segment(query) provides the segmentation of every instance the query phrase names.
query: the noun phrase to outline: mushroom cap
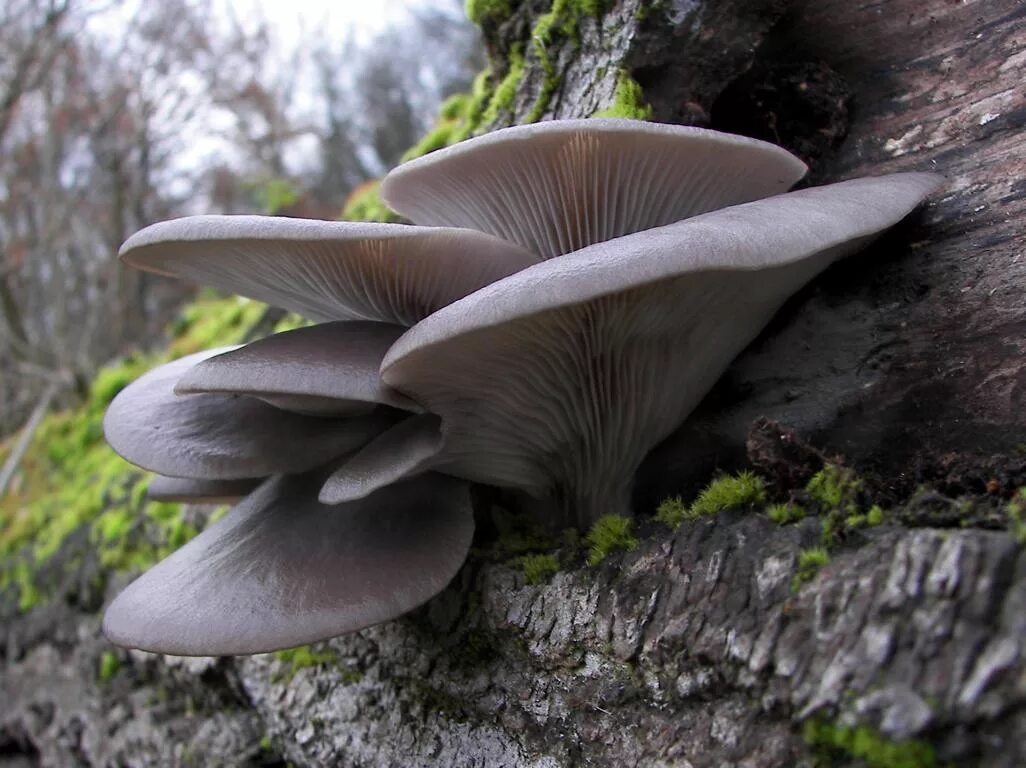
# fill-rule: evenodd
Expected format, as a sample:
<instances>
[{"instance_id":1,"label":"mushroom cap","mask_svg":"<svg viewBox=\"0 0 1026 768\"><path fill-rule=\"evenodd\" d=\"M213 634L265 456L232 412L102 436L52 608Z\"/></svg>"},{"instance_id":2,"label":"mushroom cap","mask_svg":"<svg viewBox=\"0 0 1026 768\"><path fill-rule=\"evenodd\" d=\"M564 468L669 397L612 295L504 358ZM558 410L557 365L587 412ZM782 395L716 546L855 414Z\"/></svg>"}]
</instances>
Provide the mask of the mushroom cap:
<instances>
[{"instance_id":1,"label":"mushroom cap","mask_svg":"<svg viewBox=\"0 0 1026 768\"><path fill-rule=\"evenodd\" d=\"M174 387L181 376L195 364L228 349L222 348L193 354L149 371L119 393L112 401L104 417L104 432L109 445L129 462L163 475L201 479L242 479L310 470L363 445L390 424L393 417L381 412L345 420L330 420L284 411L253 397L215 394L174 395Z\"/></svg>"},{"instance_id":2,"label":"mushroom cap","mask_svg":"<svg viewBox=\"0 0 1026 768\"><path fill-rule=\"evenodd\" d=\"M933 174L898 174L809 189L733 207L595 245L527 269L483 289L421 321L398 340L383 360L382 378L443 418L445 446L438 468L477 481L543 493L555 487L582 498L574 503L600 503L610 483L625 483L648 450L681 423L734 357L756 336L788 296L837 258L857 250L876 234L900 220L940 183Z\"/></svg>"},{"instance_id":3,"label":"mushroom cap","mask_svg":"<svg viewBox=\"0 0 1026 768\"><path fill-rule=\"evenodd\" d=\"M446 228L427 228L404 225L323 221L257 216L194 216L154 224L131 236L119 252L125 263L149 272L185 279L282 307L316 321L343 320L371 320L408 326L455 300L537 261L536 257L517 246L479 232Z\"/></svg>"},{"instance_id":4,"label":"mushroom cap","mask_svg":"<svg viewBox=\"0 0 1026 768\"><path fill-rule=\"evenodd\" d=\"M384 432L347 458L327 479L319 494L319 500L326 504L335 504L358 499L403 477L412 476L428 469L442 448L441 420L433 414L421 414L404 420Z\"/></svg>"},{"instance_id":5,"label":"mushroom cap","mask_svg":"<svg viewBox=\"0 0 1026 768\"><path fill-rule=\"evenodd\" d=\"M366 413L381 404L416 412L419 406L381 382L379 372L381 362L388 349L405 330L402 326L377 322L351 321L324 323L275 334L237 349L204 359L185 372L174 387L175 394L217 393L251 395L284 410L320 416L350 416Z\"/></svg>"},{"instance_id":6,"label":"mushroom cap","mask_svg":"<svg viewBox=\"0 0 1026 768\"><path fill-rule=\"evenodd\" d=\"M698 214L784 192L806 173L806 165L782 148L759 140L698 128L620 119L586 119L543 122L500 130L437 151L403 164L387 175L379 190L386 205L418 224L465 227L486 232L519 244L546 259L631 233L667 224Z\"/></svg>"},{"instance_id":7,"label":"mushroom cap","mask_svg":"<svg viewBox=\"0 0 1026 768\"><path fill-rule=\"evenodd\" d=\"M445 588L463 563L472 539L474 524L467 485L453 478L429 474L388 487L356 503L327 508L315 500L325 474L311 474L271 478L222 519L133 582L109 605L103 620L103 633L116 645L179 655L226 655L260 653L312 642L390 620L420 605Z\"/></svg>"},{"instance_id":8,"label":"mushroom cap","mask_svg":"<svg viewBox=\"0 0 1026 768\"><path fill-rule=\"evenodd\" d=\"M147 488L147 497L155 501L170 502L180 502L192 504L234 504L239 502L264 481L259 478L235 480L204 480L154 475Z\"/></svg>"}]
</instances>

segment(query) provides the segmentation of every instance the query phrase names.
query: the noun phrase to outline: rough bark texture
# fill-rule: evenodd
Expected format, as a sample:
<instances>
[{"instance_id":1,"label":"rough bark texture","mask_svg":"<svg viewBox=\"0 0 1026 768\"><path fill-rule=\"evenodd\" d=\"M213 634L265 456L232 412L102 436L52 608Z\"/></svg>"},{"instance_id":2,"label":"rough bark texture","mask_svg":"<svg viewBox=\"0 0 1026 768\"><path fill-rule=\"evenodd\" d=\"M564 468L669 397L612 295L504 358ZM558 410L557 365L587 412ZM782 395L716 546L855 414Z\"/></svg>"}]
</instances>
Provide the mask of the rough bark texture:
<instances>
[{"instance_id":1,"label":"rough bark texture","mask_svg":"<svg viewBox=\"0 0 1026 768\"><path fill-rule=\"evenodd\" d=\"M650 524L638 549L591 569L577 564L535 587L493 555L475 555L446 593L405 619L324 644L309 667L273 656L190 662L119 652L121 667L100 685L96 673L103 651L88 552L49 607L3 623L6 648L0 680L0 765L154 765L171 764L413 766L710 766L913 765L1018 766L1026 762L1026 553L1003 528L1003 498L1026 478L1018 450L1026 432L1026 312L1023 245L1026 96L1026 6L1012 0L789 3L764 0L685 0L656 5L622 0L599 23L589 18L548 44L548 75L530 39L545 3L523 3L506 22L489 27L496 57L522 44L528 69L506 121L530 115L546 82L556 83L544 116L583 116L610 104L622 69L641 84L657 119L705 124L778 140L812 160L816 182L894 170L935 168L949 177L948 187L919 217L861 257L838 266L793 300L766 334L739 359L696 418L650 457L637 493L642 516L657 498L707 479L710 467L742 457L748 425L760 415L777 418L829 453L842 453L865 473L872 490L897 506L885 525L851 533L811 582L792 588L800 551L820 541L820 520L782 527L755 512L684 524L675 534ZM821 455L796 443L777 457L779 435L749 446L751 457L784 496L820 465ZM802 735L809 720L836 735L861 730L861 745L826 753ZM934 481L936 492L909 494L922 480Z\"/></svg>"}]
</instances>

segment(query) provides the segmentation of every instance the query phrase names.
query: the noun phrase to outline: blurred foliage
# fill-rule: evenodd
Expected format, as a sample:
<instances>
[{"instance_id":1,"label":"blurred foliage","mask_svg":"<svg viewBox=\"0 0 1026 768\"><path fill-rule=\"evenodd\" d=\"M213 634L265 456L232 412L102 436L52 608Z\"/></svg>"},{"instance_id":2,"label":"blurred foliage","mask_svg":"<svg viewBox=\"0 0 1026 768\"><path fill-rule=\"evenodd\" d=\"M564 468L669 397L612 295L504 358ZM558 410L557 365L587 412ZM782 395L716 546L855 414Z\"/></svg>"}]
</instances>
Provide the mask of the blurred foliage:
<instances>
[{"instance_id":1,"label":"blurred foliage","mask_svg":"<svg viewBox=\"0 0 1026 768\"><path fill-rule=\"evenodd\" d=\"M87 528L89 543L104 570L133 572L145 569L196 535L202 521L186 516L183 506L149 501L145 495L150 476L127 463L111 450L103 438L102 419L109 403L127 385L153 367L198 350L240 343L266 310L260 303L236 298L219 298L206 294L185 309L168 330L172 340L166 352L158 354L134 354L100 370L81 408L48 415L38 430L20 466L18 480L6 496L0 499L0 596L14 589L19 608L24 612L46 600L49 591L65 574L54 563L72 569L78 565L74 557L63 563L57 556L74 533ZM0 445L0 459L4 458L17 436Z\"/></svg>"}]
</instances>

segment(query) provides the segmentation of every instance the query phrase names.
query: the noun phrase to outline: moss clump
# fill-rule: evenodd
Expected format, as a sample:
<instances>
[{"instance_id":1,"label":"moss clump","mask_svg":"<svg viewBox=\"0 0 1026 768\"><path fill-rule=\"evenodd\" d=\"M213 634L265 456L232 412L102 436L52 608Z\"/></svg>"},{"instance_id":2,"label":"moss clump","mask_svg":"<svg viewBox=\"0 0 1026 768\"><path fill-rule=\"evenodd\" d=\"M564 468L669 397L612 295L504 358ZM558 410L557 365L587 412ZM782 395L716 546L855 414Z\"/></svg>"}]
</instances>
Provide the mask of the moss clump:
<instances>
[{"instance_id":1,"label":"moss clump","mask_svg":"<svg viewBox=\"0 0 1026 768\"><path fill-rule=\"evenodd\" d=\"M447 99L440 108L438 119L433 129L416 145L404 153L402 160L405 162L459 142L478 133L485 123L485 115L493 98L490 88L491 78L491 69L486 69L476 77L470 93L455 94ZM509 97L511 105L516 86ZM522 59L519 65L522 73ZM514 66L511 62L511 73ZM500 107L496 105L496 113Z\"/></svg>"},{"instance_id":2,"label":"moss clump","mask_svg":"<svg viewBox=\"0 0 1026 768\"><path fill-rule=\"evenodd\" d=\"M761 477L746 470L734 476L725 476L715 479L704 489L690 506L686 507L678 497L664 501L657 510L655 519L673 529L685 521L692 521L733 509L762 504L766 499L765 484Z\"/></svg>"},{"instance_id":3,"label":"moss clump","mask_svg":"<svg viewBox=\"0 0 1026 768\"><path fill-rule=\"evenodd\" d=\"M937 764L935 750L926 742L915 740L897 742L888 740L867 726L850 727L818 720L811 720L804 724L803 733L806 744L817 752L823 764L831 765L844 758L861 760L869 768L934 768Z\"/></svg>"},{"instance_id":4,"label":"moss clump","mask_svg":"<svg viewBox=\"0 0 1026 768\"><path fill-rule=\"evenodd\" d=\"M882 524L884 520L884 511L879 505L873 504L866 514L866 523L870 526L877 526Z\"/></svg>"},{"instance_id":5,"label":"moss clump","mask_svg":"<svg viewBox=\"0 0 1026 768\"><path fill-rule=\"evenodd\" d=\"M275 652L274 658L283 664L283 668L275 676L275 682L290 682L301 669L335 665L338 660L334 653L328 652L315 652L308 645L295 648Z\"/></svg>"},{"instance_id":6,"label":"moss clump","mask_svg":"<svg viewBox=\"0 0 1026 768\"><path fill-rule=\"evenodd\" d=\"M120 668L120 661L117 655L113 652L108 651L103 653L100 658L97 676L98 680L101 685L108 683L113 678Z\"/></svg>"},{"instance_id":7,"label":"moss clump","mask_svg":"<svg viewBox=\"0 0 1026 768\"><path fill-rule=\"evenodd\" d=\"M645 102L644 95L640 86L630 75L626 70L621 69L618 76L612 105L606 109L596 112L592 117L599 118L620 118L640 120L650 120L653 113L652 107Z\"/></svg>"},{"instance_id":8,"label":"moss clump","mask_svg":"<svg viewBox=\"0 0 1026 768\"><path fill-rule=\"evenodd\" d=\"M52 414L45 418L20 466L22 492L6 494L0 501L0 593L14 590L20 611L26 612L46 601L50 587L40 575L74 533L86 527L88 535L75 540L98 551L101 565L110 570L136 570L146 568L197 533L197 529L182 518L178 505L163 505L162 520L149 516L160 507L145 502L146 476L115 454L103 440L102 419L111 399L146 370L180 355L222 344L239 343L264 313L265 307L257 302L217 298L207 295L186 308L168 330L174 340L166 355L134 355L99 372L84 403L76 410ZM66 568L83 559L68 557Z\"/></svg>"},{"instance_id":9,"label":"moss clump","mask_svg":"<svg viewBox=\"0 0 1026 768\"><path fill-rule=\"evenodd\" d=\"M688 507L679 495L663 500L656 509L655 520L671 529L675 529L687 518L688 512Z\"/></svg>"},{"instance_id":10,"label":"moss clump","mask_svg":"<svg viewBox=\"0 0 1026 768\"><path fill-rule=\"evenodd\" d=\"M485 26L496 25L511 15L513 7L512 0L466 0L465 7L465 12L469 20L479 26Z\"/></svg>"},{"instance_id":11,"label":"moss clump","mask_svg":"<svg viewBox=\"0 0 1026 768\"><path fill-rule=\"evenodd\" d=\"M509 67L505 75L497 85L489 100L481 120L482 126L489 126L496 122L500 113L504 111L511 111L514 103L519 86L526 72L526 68L521 45L517 44L512 47L509 56Z\"/></svg>"},{"instance_id":12,"label":"moss clump","mask_svg":"<svg viewBox=\"0 0 1026 768\"><path fill-rule=\"evenodd\" d=\"M273 178L254 186L253 190L261 211L268 215L274 215L296 204L300 200L301 194L289 180L281 178Z\"/></svg>"},{"instance_id":13,"label":"moss clump","mask_svg":"<svg viewBox=\"0 0 1026 768\"><path fill-rule=\"evenodd\" d=\"M543 74L543 79L538 98L524 121L528 123L537 122L547 111L552 97L558 86L559 80L549 48L557 39L572 39L576 44L579 40L579 19L588 17L599 19L606 10L607 0L554 0L549 11L538 18L531 33L532 48Z\"/></svg>"},{"instance_id":14,"label":"moss clump","mask_svg":"<svg viewBox=\"0 0 1026 768\"><path fill-rule=\"evenodd\" d=\"M1006 507L1006 513L1009 519L1009 528L1010 532L1017 542L1026 546L1026 487L1018 489L1013 495Z\"/></svg>"},{"instance_id":15,"label":"moss clump","mask_svg":"<svg viewBox=\"0 0 1026 768\"><path fill-rule=\"evenodd\" d=\"M283 317L277 322L271 332L276 334L311 326L312 322L294 313L289 313Z\"/></svg>"},{"instance_id":16,"label":"moss clump","mask_svg":"<svg viewBox=\"0 0 1026 768\"><path fill-rule=\"evenodd\" d=\"M598 519L591 528L584 542L589 546L588 563L593 566L599 564L615 551L630 551L636 549L639 543L633 534L633 523L630 519L617 515L606 515Z\"/></svg>"},{"instance_id":17,"label":"moss clump","mask_svg":"<svg viewBox=\"0 0 1026 768\"><path fill-rule=\"evenodd\" d=\"M842 508L854 514L855 508L855 497L861 490L862 484L851 470L832 464L828 464L809 480L805 488L806 492L812 500L825 510Z\"/></svg>"},{"instance_id":18,"label":"moss clump","mask_svg":"<svg viewBox=\"0 0 1026 768\"><path fill-rule=\"evenodd\" d=\"M767 508L766 513L770 520L778 525L785 525L798 522L804 519L805 515L805 511L801 506L789 503L783 504L774 504Z\"/></svg>"},{"instance_id":19,"label":"moss clump","mask_svg":"<svg viewBox=\"0 0 1026 768\"><path fill-rule=\"evenodd\" d=\"M830 557L828 551L821 547L803 549L799 554L798 567L797 571L792 582L792 590L797 591L805 583L815 577L819 570L830 562Z\"/></svg>"},{"instance_id":20,"label":"moss clump","mask_svg":"<svg viewBox=\"0 0 1026 768\"><path fill-rule=\"evenodd\" d=\"M824 547L834 547L846 531L861 527L868 523L868 517L861 514L858 501L863 489L863 483L852 470L833 464L828 464L809 480L805 488L808 497L825 515L823 519L821 540ZM874 513L874 519L882 519L882 510Z\"/></svg>"},{"instance_id":21,"label":"moss clump","mask_svg":"<svg viewBox=\"0 0 1026 768\"><path fill-rule=\"evenodd\" d=\"M556 556L552 554L532 554L517 558L512 562L524 573L526 584L535 585L543 583L560 570L559 562Z\"/></svg>"},{"instance_id":22,"label":"moss clump","mask_svg":"<svg viewBox=\"0 0 1026 768\"><path fill-rule=\"evenodd\" d=\"M370 181L356 188L349 196L342 211L341 218L348 221L392 223L399 221L400 217L385 206L380 197L379 191L380 181Z\"/></svg>"}]
</instances>

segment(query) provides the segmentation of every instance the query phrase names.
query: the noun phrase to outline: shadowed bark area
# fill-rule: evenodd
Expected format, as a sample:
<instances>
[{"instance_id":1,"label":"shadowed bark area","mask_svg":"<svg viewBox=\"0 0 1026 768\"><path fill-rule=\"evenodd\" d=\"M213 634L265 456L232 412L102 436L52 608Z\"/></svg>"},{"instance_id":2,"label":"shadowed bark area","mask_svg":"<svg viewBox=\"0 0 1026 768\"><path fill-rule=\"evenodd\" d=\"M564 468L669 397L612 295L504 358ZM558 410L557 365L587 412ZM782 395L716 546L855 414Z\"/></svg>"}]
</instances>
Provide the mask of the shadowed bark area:
<instances>
[{"instance_id":1,"label":"shadowed bark area","mask_svg":"<svg viewBox=\"0 0 1026 768\"><path fill-rule=\"evenodd\" d=\"M1013 0L961 3L903 0L872 3L709 0L613 3L601 21L584 16L558 33L535 34L549 3L533 0L486 28L500 78L513 50L524 55L525 73L498 125L542 117L582 117L612 105L625 72L640 85L655 119L710 125L780 142L811 162L813 183L901 170L938 170L949 184L918 216L862 255L836 266L791 301L766 332L739 358L696 416L649 457L636 490L641 546L590 569L580 561L535 586L489 542L482 514L480 548L447 591L407 618L316 646L311 654L192 663L126 653L111 684L97 684L99 598L86 599L88 577L67 581L57 606L5 622L6 656L0 679L0 764L159 765L168 753L183 764L411 766L678 766L682 768L943 765L1009 768L1026 763L1026 554L1006 528L1005 504L1013 489L1026 483L1021 444L1026 438L1026 312L1023 243L1026 98L1026 7ZM750 424L762 415L795 428L751 442L748 453L779 499L803 485L827 455L843 454L888 511L885 524L851 532L807 582L795 583L801 552L821 543L821 518L778 527L757 511L685 523L674 534L646 520L658 500L707 482L713 468L741 465Z\"/></svg>"}]
</instances>

